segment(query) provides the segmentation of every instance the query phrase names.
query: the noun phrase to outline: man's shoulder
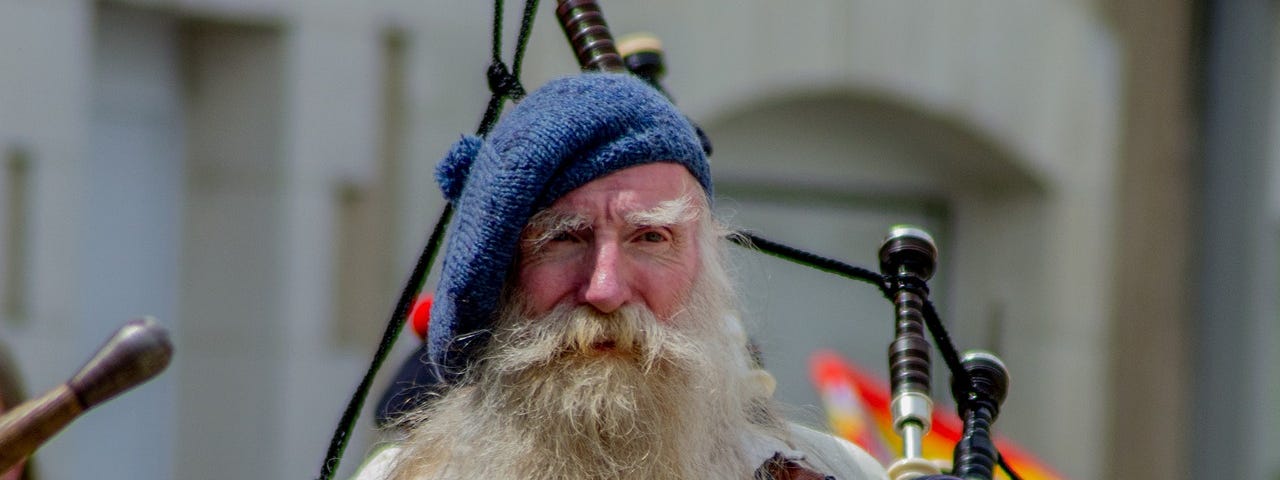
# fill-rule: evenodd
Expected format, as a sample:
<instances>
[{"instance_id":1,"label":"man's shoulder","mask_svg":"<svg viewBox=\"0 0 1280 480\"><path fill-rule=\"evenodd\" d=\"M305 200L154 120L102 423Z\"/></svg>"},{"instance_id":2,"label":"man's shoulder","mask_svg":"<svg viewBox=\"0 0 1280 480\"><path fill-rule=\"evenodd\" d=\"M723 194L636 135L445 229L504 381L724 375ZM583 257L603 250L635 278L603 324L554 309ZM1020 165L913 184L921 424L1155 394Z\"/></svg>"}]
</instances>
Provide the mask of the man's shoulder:
<instances>
[{"instance_id":1,"label":"man's shoulder","mask_svg":"<svg viewBox=\"0 0 1280 480\"><path fill-rule=\"evenodd\" d=\"M794 423L789 423L788 428L794 447L805 454L806 461L820 471L828 472L841 480L887 480L887 475L883 466L864 450L847 440Z\"/></svg>"},{"instance_id":2,"label":"man's shoulder","mask_svg":"<svg viewBox=\"0 0 1280 480\"><path fill-rule=\"evenodd\" d=\"M383 480L389 478L392 466L395 459L401 449L397 444L386 444L373 451L366 459L353 476L351 480Z\"/></svg>"}]
</instances>

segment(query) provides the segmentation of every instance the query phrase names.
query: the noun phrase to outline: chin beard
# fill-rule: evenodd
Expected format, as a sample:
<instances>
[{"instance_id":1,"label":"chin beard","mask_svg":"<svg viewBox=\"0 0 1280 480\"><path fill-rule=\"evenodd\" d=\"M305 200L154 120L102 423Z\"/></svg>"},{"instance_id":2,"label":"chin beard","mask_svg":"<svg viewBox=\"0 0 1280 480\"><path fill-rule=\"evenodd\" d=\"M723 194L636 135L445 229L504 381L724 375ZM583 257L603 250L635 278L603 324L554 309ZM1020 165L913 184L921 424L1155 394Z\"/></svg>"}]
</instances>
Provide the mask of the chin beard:
<instances>
[{"instance_id":1,"label":"chin beard","mask_svg":"<svg viewBox=\"0 0 1280 480\"><path fill-rule=\"evenodd\" d=\"M425 409L405 418L410 431L392 479L463 478L612 479L635 478L750 478L761 460L744 458L740 443L752 433L775 433L782 428L767 399L746 377L742 341L728 325L727 307L707 308L725 304L703 295L668 322L660 322L647 308L631 305L604 316L590 307L561 307L532 319L517 302L504 311L489 343L460 385Z\"/></svg>"}]
</instances>

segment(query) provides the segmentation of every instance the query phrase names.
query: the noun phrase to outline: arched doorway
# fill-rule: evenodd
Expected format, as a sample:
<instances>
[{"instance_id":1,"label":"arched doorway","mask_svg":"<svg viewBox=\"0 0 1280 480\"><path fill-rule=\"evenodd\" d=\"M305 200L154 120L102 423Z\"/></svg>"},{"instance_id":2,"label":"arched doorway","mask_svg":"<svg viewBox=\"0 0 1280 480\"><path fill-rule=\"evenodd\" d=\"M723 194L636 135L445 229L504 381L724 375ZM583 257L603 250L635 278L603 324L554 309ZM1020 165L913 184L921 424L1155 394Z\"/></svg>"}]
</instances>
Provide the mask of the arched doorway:
<instances>
[{"instance_id":1,"label":"arched doorway","mask_svg":"<svg viewBox=\"0 0 1280 480\"><path fill-rule=\"evenodd\" d=\"M930 230L942 253L932 295L960 348L988 348L1007 356L1023 354L1005 341L1022 329L1005 318L1035 317L1040 306L1035 278L1043 273L1036 238L1042 233L1043 183L1000 147L953 122L888 99L847 91L822 91L780 97L746 106L705 124L716 150L711 160L716 181L717 211L733 226L810 251L874 269L881 240L892 224L912 223ZM853 283L779 260L738 250L733 253L743 297L744 318L778 384L777 398L802 409L792 415L802 422L821 423L820 400L808 377L808 357L816 349L831 349L887 378L886 349L893 335L892 308L872 286ZM936 352L934 356L935 402L945 399L948 376Z\"/></svg>"}]
</instances>

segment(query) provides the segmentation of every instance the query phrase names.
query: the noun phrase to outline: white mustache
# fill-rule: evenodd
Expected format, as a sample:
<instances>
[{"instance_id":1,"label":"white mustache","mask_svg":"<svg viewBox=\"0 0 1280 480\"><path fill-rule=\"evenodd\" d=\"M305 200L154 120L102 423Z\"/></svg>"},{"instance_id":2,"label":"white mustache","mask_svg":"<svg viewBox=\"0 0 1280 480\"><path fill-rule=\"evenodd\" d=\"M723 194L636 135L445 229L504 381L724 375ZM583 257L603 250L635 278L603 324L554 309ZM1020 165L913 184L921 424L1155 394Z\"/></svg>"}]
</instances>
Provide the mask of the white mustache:
<instances>
[{"instance_id":1,"label":"white mustache","mask_svg":"<svg viewBox=\"0 0 1280 480\"><path fill-rule=\"evenodd\" d=\"M589 306L560 305L549 312L536 318L506 319L498 326L493 341L505 347L490 350L486 360L495 365L502 365L505 373L543 366L566 357L592 357L606 354L635 358L646 364L651 364L662 350L660 345L671 336L650 310L640 305L628 305L612 313L604 314Z\"/></svg>"}]
</instances>

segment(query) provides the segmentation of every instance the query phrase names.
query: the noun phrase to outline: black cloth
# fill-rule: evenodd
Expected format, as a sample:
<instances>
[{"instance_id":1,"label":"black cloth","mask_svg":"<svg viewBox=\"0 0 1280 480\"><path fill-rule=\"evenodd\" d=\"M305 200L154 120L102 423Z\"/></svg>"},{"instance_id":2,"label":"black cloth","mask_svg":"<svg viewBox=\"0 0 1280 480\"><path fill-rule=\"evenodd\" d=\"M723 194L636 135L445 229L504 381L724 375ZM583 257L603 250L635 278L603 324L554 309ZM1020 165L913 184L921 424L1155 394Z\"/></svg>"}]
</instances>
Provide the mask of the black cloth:
<instances>
[{"instance_id":1,"label":"black cloth","mask_svg":"<svg viewBox=\"0 0 1280 480\"><path fill-rule=\"evenodd\" d=\"M400 367L395 377L383 394L375 414L375 424L379 427L384 427L395 421L400 415L414 410L423 405L443 388L443 382L435 374L435 369L429 368L428 345L425 341Z\"/></svg>"}]
</instances>

